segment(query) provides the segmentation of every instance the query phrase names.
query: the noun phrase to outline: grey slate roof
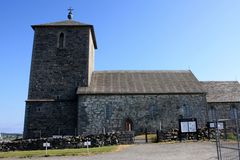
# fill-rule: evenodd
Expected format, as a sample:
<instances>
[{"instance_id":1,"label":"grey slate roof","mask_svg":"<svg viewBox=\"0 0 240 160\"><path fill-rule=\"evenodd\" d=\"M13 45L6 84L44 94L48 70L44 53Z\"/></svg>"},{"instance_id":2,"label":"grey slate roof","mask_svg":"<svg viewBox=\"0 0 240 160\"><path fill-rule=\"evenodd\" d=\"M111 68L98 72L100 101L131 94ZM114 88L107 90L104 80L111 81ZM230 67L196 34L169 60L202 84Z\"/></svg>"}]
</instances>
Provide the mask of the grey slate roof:
<instances>
[{"instance_id":1,"label":"grey slate roof","mask_svg":"<svg viewBox=\"0 0 240 160\"><path fill-rule=\"evenodd\" d=\"M196 78L191 71L99 71L93 73L91 83L89 87L79 87L76 94L157 94L180 93L204 93L202 86Z\"/></svg>"},{"instance_id":2,"label":"grey slate roof","mask_svg":"<svg viewBox=\"0 0 240 160\"><path fill-rule=\"evenodd\" d=\"M238 81L204 81L206 82L201 82L203 86L207 92L207 102L240 102L240 85Z\"/></svg>"},{"instance_id":3,"label":"grey slate roof","mask_svg":"<svg viewBox=\"0 0 240 160\"><path fill-rule=\"evenodd\" d=\"M49 23L34 25L32 25L32 27L35 31L35 28L40 27L88 27L90 28L92 32L93 39L94 45L96 50L97 48L96 38L93 25L87 24L72 20L63 20L65 21L61 21Z\"/></svg>"},{"instance_id":4,"label":"grey slate roof","mask_svg":"<svg viewBox=\"0 0 240 160\"><path fill-rule=\"evenodd\" d=\"M63 20L65 21L61 21L48 23L36 25L32 25L33 29L35 27L52 26L91 26L93 25L82 23L77 21L69 20Z\"/></svg>"}]
</instances>

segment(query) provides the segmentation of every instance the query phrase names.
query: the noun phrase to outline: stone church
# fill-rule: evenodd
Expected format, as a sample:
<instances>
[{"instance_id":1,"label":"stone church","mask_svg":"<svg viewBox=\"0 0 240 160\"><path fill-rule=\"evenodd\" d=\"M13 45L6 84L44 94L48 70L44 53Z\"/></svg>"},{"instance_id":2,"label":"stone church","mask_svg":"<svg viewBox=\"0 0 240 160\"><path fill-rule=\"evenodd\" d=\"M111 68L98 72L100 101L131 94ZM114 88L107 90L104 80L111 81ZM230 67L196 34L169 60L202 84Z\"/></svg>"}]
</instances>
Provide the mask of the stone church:
<instances>
[{"instance_id":1,"label":"stone church","mask_svg":"<svg viewBox=\"0 0 240 160\"><path fill-rule=\"evenodd\" d=\"M205 127L207 122L213 119L211 112L213 108L217 109L219 115L226 118L229 117L228 111L233 107L240 107L240 84L236 81L230 81L218 82L214 81L206 82L200 82L190 70L174 70L170 71L162 70L147 71L143 70L133 71L94 71L94 52L97 47L97 43L93 25L85 24L72 20L72 14L70 10L68 20L57 22L37 25L33 25L34 37L30 77L28 96L26 101L24 131L24 138L29 138L50 137L54 135L76 135L97 134L109 132L124 131L133 131L140 134L146 127L150 130L158 129L165 130L179 127L179 119L184 118L196 118L198 127Z\"/></svg>"}]
</instances>

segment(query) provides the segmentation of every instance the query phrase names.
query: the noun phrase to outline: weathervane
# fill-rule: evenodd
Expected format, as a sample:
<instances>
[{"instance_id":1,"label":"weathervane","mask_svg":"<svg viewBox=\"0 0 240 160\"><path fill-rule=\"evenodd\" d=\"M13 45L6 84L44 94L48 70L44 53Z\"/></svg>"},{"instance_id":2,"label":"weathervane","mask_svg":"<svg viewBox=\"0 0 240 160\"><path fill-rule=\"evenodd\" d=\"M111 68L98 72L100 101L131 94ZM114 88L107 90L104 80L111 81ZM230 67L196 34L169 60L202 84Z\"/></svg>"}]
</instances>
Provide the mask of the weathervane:
<instances>
[{"instance_id":1,"label":"weathervane","mask_svg":"<svg viewBox=\"0 0 240 160\"><path fill-rule=\"evenodd\" d=\"M72 20L73 18L73 14L72 13L73 9L71 7L67 10L69 11L68 16L67 16L69 20Z\"/></svg>"}]
</instances>

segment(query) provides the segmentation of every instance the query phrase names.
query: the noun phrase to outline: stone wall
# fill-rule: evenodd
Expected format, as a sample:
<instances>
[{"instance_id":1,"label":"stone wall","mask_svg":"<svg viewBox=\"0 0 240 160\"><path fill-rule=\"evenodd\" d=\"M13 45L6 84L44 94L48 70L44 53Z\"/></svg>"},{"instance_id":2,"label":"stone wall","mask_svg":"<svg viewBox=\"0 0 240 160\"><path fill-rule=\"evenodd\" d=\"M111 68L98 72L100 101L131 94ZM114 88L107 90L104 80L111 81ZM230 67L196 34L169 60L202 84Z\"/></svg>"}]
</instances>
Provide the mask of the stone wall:
<instances>
[{"instance_id":1,"label":"stone wall","mask_svg":"<svg viewBox=\"0 0 240 160\"><path fill-rule=\"evenodd\" d=\"M89 37L89 55L88 60L89 58L88 65L88 78L89 76L88 81L88 85L90 85L92 74L94 70L94 66L95 50L94 45L92 37L92 33L89 31L90 36Z\"/></svg>"},{"instance_id":2,"label":"stone wall","mask_svg":"<svg viewBox=\"0 0 240 160\"><path fill-rule=\"evenodd\" d=\"M78 134L97 134L107 132L122 131L126 130L126 121L132 121L132 130L138 133L143 132L145 127L149 130L155 131L155 129L160 129L166 130L170 128L178 128L178 118L188 118L192 117L197 119L199 127L205 126L206 118L206 99L204 94L180 94L178 95L170 94L168 95L84 95L79 95L78 106ZM183 106L188 109L188 115L184 114L182 110Z\"/></svg>"},{"instance_id":3,"label":"stone wall","mask_svg":"<svg viewBox=\"0 0 240 160\"><path fill-rule=\"evenodd\" d=\"M88 27L78 27L70 26L66 27L62 26L49 27L44 26L40 27L35 27L35 31L31 67L29 87L28 98L26 105L24 131L24 138L32 138L41 136L44 137L52 136L53 134L70 135L75 135L77 119L77 98L76 91L79 86L88 86L89 84L91 73L87 73L93 71L93 66L88 66L94 64L94 51L91 29ZM60 45L60 35L64 35L63 44Z\"/></svg>"},{"instance_id":4,"label":"stone wall","mask_svg":"<svg viewBox=\"0 0 240 160\"><path fill-rule=\"evenodd\" d=\"M216 112L216 115L217 119L233 119L234 117L233 113L232 108L234 105L237 109L238 107L238 114L240 117L240 103L238 102L227 102L223 103L219 102L214 102L216 103L208 103L208 109L207 107L208 113L208 121L212 121L216 118L214 118L215 112L210 108L215 108Z\"/></svg>"},{"instance_id":5,"label":"stone wall","mask_svg":"<svg viewBox=\"0 0 240 160\"><path fill-rule=\"evenodd\" d=\"M30 78L28 99L56 99L57 97L61 99L74 99L76 96L76 88L79 86L87 86L89 79L88 69L89 57L89 40L93 40L89 38L90 34L90 29L86 27L38 27L40 28L35 28L35 32L33 50L31 69ZM58 45L59 37L60 33L64 33L64 47L59 49Z\"/></svg>"},{"instance_id":6,"label":"stone wall","mask_svg":"<svg viewBox=\"0 0 240 160\"><path fill-rule=\"evenodd\" d=\"M76 135L77 127L77 102L75 101L54 101L50 102L27 102L26 104L25 117L24 134L24 138L33 138L46 137L50 137L53 135Z\"/></svg>"}]
</instances>

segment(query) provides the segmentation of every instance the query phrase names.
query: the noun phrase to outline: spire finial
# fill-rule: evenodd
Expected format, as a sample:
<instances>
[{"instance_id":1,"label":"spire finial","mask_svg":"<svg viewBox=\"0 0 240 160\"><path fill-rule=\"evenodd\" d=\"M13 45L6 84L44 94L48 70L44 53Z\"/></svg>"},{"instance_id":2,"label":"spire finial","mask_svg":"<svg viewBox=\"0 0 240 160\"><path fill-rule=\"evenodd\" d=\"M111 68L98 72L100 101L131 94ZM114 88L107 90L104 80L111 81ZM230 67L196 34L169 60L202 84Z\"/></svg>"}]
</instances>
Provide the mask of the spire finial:
<instances>
[{"instance_id":1,"label":"spire finial","mask_svg":"<svg viewBox=\"0 0 240 160\"><path fill-rule=\"evenodd\" d=\"M69 12L68 11L68 16L67 16L69 20L72 20L73 18L72 10L73 11L72 7L71 6L68 10Z\"/></svg>"}]
</instances>

